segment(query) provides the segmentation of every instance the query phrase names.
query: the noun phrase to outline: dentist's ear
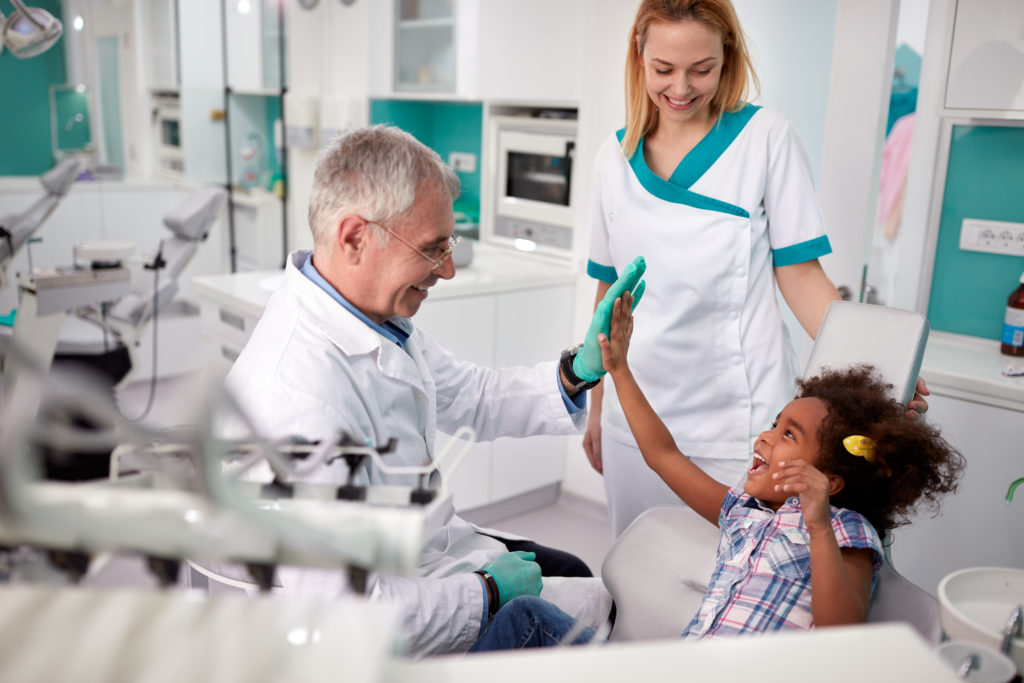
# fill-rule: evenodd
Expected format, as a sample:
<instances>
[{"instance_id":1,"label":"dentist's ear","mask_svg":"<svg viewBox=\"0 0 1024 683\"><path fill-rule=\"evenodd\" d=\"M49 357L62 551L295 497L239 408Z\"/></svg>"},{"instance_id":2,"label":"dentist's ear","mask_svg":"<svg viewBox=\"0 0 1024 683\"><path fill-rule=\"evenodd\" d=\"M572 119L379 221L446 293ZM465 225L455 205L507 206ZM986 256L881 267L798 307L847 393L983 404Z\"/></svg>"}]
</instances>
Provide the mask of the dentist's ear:
<instances>
[{"instance_id":1,"label":"dentist's ear","mask_svg":"<svg viewBox=\"0 0 1024 683\"><path fill-rule=\"evenodd\" d=\"M845 485L845 481L842 476L834 474L829 474L828 478L830 485L829 495L834 496L844 489Z\"/></svg>"},{"instance_id":2,"label":"dentist's ear","mask_svg":"<svg viewBox=\"0 0 1024 683\"><path fill-rule=\"evenodd\" d=\"M358 215L350 214L340 218L335 226L335 245L340 256L347 261L354 263L358 262L362 254L368 246L373 237L369 223Z\"/></svg>"}]
</instances>

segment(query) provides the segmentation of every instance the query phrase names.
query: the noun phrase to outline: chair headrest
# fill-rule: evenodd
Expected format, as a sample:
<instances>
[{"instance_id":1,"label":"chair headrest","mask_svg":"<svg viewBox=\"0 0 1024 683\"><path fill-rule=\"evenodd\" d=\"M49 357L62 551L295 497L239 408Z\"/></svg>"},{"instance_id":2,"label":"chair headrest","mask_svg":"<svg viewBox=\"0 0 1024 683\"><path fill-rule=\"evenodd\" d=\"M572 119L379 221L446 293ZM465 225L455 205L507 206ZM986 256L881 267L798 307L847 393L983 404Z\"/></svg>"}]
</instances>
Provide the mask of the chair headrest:
<instances>
[{"instance_id":1,"label":"chair headrest","mask_svg":"<svg viewBox=\"0 0 1024 683\"><path fill-rule=\"evenodd\" d=\"M41 176L40 181L48 193L55 195L62 196L66 194L77 177L83 164L78 158L69 158L62 161L52 169Z\"/></svg>"},{"instance_id":2,"label":"chair headrest","mask_svg":"<svg viewBox=\"0 0 1024 683\"><path fill-rule=\"evenodd\" d=\"M227 192L222 188L204 188L191 195L179 206L164 218L164 224L176 235L188 240L198 240L205 239L210 227L217 217L226 200Z\"/></svg>"}]
</instances>

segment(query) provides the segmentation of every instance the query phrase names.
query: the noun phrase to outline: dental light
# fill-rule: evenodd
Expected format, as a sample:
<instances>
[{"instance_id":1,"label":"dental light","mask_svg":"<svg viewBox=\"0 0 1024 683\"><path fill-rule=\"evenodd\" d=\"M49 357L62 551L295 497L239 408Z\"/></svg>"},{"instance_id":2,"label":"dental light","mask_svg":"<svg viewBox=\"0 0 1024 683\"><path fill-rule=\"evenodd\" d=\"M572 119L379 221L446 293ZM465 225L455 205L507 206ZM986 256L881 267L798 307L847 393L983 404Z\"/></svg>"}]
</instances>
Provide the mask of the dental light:
<instances>
[{"instance_id":1,"label":"dental light","mask_svg":"<svg viewBox=\"0 0 1024 683\"><path fill-rule=\"evenodd\" d=\"M0 40L0 52L4 44L15 57L22 59L33 57L49 49L62 35L63 27L61 22L46 10L34 7L28 8L19 0L10 0L16 9L5 20L0 13L0 26L2 26L2 40Z\"/></svg>"}]
</instances>

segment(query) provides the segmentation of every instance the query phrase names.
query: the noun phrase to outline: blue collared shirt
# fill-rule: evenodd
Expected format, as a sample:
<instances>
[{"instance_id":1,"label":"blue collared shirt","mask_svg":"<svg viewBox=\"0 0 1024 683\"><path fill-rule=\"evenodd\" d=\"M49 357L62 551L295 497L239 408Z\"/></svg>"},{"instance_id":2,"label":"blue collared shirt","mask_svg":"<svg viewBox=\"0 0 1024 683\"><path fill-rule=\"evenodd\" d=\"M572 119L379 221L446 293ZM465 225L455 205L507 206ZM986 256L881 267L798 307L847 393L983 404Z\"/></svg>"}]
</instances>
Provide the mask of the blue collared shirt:
<instances>
[{"instance_id":1,"label":"blue collared shirt","mask_svg":"<svg viewBox=\"0 0 1024 683\"><path fill-rule=\"evenodd\" d=\"M386 321L382 324L377 324L350 303L317 271L312 262L312 253L310 253L300 269L303 274L361 321L385 338L397 344L408 353L407 342L411 332L411 325L407 320L399 318ZM556 382L566 408L570 415L580 412L586 407L586 392L578 392L575 397L570 398L564 390L556 368Z\"/></svg>"}]
</instances>

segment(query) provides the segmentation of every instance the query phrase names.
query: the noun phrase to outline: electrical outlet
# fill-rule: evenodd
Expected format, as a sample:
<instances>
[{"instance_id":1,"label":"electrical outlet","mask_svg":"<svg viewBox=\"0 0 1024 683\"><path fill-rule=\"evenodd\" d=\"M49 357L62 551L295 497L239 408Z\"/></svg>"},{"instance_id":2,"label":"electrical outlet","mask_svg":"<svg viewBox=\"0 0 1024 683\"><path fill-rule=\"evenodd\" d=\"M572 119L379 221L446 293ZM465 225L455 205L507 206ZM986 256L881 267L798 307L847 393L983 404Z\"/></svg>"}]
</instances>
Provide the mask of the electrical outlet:
<instances>
[{"instance_id":1,"label":"electrical outlet","mask_svg":"<svg viewBox=\"0 0 1024 683\"><path fill-rule=\"evenodd\" d=\"M1005 222L966 218L962 220L959 244L960 249L973 251L1024 256L1024 223Z\"/></svg>"},{"instance_id":2,"label":"electrical outlet","mask_svg":"<svg viewBox=\"0 0 1024 683\"><path fill-rule=\"evenodd\" d=\"M473 173L476 169L476 155L472 153L454 152L450 152L448 158L448 164L457 172Z\"/></svg>"}]
</instances>

